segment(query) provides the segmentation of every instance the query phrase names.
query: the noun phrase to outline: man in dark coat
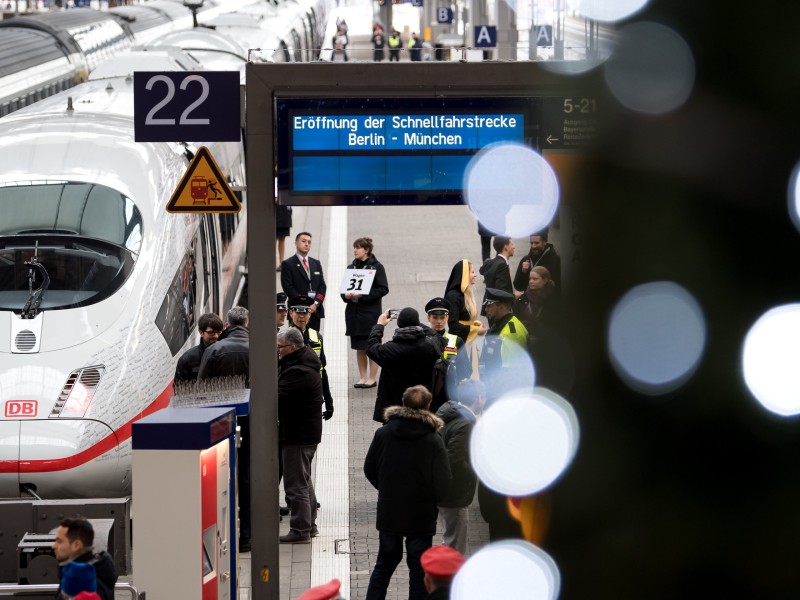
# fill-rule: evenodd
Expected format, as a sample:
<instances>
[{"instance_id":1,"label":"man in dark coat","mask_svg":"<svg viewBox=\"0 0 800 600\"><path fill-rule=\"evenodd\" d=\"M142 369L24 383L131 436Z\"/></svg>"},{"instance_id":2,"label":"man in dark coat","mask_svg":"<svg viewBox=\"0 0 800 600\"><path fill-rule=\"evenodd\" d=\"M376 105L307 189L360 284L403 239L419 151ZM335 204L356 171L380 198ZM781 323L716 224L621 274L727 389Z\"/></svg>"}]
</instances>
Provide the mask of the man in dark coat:
<instances>
[{"instance_id":1,"label":"man in dark coat","mask_svg":"<svg viewBox=\"0 0 800 600\"><path fill-rule=\"evenodd\" d=\"M102 600L114 600L114 587L117 580L117 576L112 558L106 551L98 554L93 553L94 535L93 525L86 519L81 517L65 518L60 522L52 548L59 565L59 579L61 579L62 568L69 562L87 563L94 565L96 576L97 593ZM56 600L62 600L60 587L55 596Z\"/></svg>"},{"instance_id":2,"label":"man in dark coat","mask_svg":"<svg viewBox=\"0 0 800 600\"><path fill-rule=\"evenodd\" d=\"M378 491L377 516L376 527L379 532L379 547L377 560L369 581L366 600L383 600L392 576L403 555L403 537L405 541L409 573L409 600L423 600L426 595L420 558L424 551L431 547L436 528L437 504L447 492L451 483L451 473L443 442L436 432L442 425L441 420L427 410L431 400L431 394L424 386L418 385L405 390L402 396L402 406L388 407L385 412L386 423L375 432L364 463L364 472L368 480Z\"/></svg>"},{"instance_id":3,"label":"man in dark coat","mask_svg":"<svg viewBox=\"0 0 800 600\"><path fill-rule=\"evenodd\" d=\"M557 253L553 245L548 242L548 230L546 229L529 236L530 249L527 255L522 257L516 271L513 282L514 289L523 293L528 287L531 267L542 266L548 269L550 275L556 286L556 290L560 292L561 282L561 258Z\"/></svg>"},{"instance_id":4,"label":"man in dark coat","mask_svg":"<svg viewBox=\"0 0 800 600\"><path fill-rule=\"evenodd\" d=\"M295 238L296 254L284 260L281 264L281 287L289 299L299 296L306 296L312 299L312 315L309 326L319 332L324 312L323 303L325 299L326 287L323 271L320 261L308 255L311 247L312 237L309 232L300 232Z\"/></svg>"},{"instance_id":5,"label":"man in dark coat","mask_svg":"<svg viewBox=\"0 0 800 600\"><path fill-rule=\"evenodd\" d=\"M403 393L408 388L419 384L429 387L431 383L434 364L439 357L439 342L427 339L428 334L419 322L419 314L415 309L408 307L401 310L397 319L398 328L394 334L392 340L382 343L383 330L390 320L389 311L381 314L367 341L367 356L382 367L378 387L373 420L385 423L384 410L391 406L400 406Z\"/></svg>"},{"instance_id":6,"label":"man in dark coat","mask_svg":"<svg viewBox=\"0 0 800 600\"><path fill-rule=\"evenodd\" d=\"M279 360L278 387L278 405L279 435L282 452L284 489L291 511L289 534L280 537L281 543L310 543L312 537L318 535L316 524L317 503L311 473L311 464L321 439L322 427L322 381L320 375L321 362L313 350L305 344L299 329L289 328L278 333L277 346Z\"/></svg>"},{"instance_id":7,"label":"man in dark coat","mask_svg":"<svg viewBox=\"0 0 800 600\"><path fill-rule=\"evenodd\" d=\"M453 479L452 486L446 495L439 503L439 511L443 524L443 544L463 553L467 552L468 524L469 520L468 509L473 500L477 483L477 477L471 465L469 450L470 435L485 402L485 391L483 383L476 380L466 380L459 385L452 399L444 404L435 415L444 421L444 427L439 431L447 452Z\"/></svg>"},{"instance_id":8,"label":"man in dark coat","mask_svg":"<svg viewBox=\"0 0 800 600\"><path fill-rule=\"evenodd\" d=\"M471 377L472 371L472 366L465 348L464 341L457 335L447 331L450 303L442 297L437 297L430 300L425 307L430 328L441 338L442 350L441 354L442 358L447 364L447 372L444 381L439 389L431 389L433 400L430 411L435 412L449 399L448 388L457 386L458 382Z\"/></svg>"},{"instance_id":9,"label":"man in dark coat","mask_svg":"<svg viewBox=\"0 0 800 600\"><path fill-rule=\"evenodd\" d=\"M493 241L493 246L497 254L495 258L485 261L479 270L481 275L483 275L486 288L491 288L500 289L508 292L513 293L509 262L510 257L514 255L515 249L515 243L511 238L503 236L496 236ZM485 316L486 314L484 308L482 307L480 315Z\"/></svg>"},{"instance_id":10,"label":"man in dark coat","mask_svg":"<svg viewBox=\"0 0 800 600\"><path fill-rule=\"evenodd\" d=\"M224 328L223 322L216 314L210 313L202 314L198 321L198 328L200 336L200 343L186 351L179 359L177 364L174 378L175 382L190 381L196 381L201 363L203 355L206 349L217 341Z\"/></svg>"},{"instance_id":11,"label":"man in dark coat","mask_svg":"<svg viewBox=\"0 0 800 600\"><path fill-rule=\"evenodd\" d=\"M228 312L226 327L218 341L204 353L198 374L198 379L206 379L218 377L244 376L249 387L249 311L245 308L238 306L233 308Z\"/></svg>"}]
</instances>

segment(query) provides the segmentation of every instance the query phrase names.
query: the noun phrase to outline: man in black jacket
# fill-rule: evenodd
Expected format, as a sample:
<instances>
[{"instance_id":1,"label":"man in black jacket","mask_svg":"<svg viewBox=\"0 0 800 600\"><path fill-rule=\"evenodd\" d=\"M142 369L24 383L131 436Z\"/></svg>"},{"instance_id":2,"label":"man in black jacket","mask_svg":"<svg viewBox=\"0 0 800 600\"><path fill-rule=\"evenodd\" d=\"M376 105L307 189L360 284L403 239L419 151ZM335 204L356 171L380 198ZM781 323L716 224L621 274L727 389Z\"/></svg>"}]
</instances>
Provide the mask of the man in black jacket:
<instances>
[{"instance_id":1,"label":"man in black jacket","mask_svg":"<svg viewBox=\"0 0 800 600\"><path fill-rule=\"evenodd\" d=\"M190 381L196 381L201 363L203 355L206 349L217 341L224 328L222 320L215 313L207 313L202 315L198 320L198 328L200 336L200 343L186 351L179 359L177 364L174 378L175 382Z\"/></svg>"},{"instance_id":2,"label":"man in black jacket","mask_svg":"<svg viewBox=\"0 0 800 600\"><path fill-rule=\"evenodd\" d=\"M95 569L97 586L97 593L102 600L114 600L114 587L117 580L117 576L112 558L106 551L98 554L93 553L94 535L93 526L86 518L78 517L64 519L60 522L52 548L59 565L59 580L61 576L61 569L69 562L89 563L93 565ZM57 600L62 598L60 587L55 596Z\"/></svg>"},{"instance_id":3,"label":"man in black jacket","mask_svg":"<svg viewBox=\"0 0 800 600\"><path fill-rule=\"evenodd\" d=\"M279 360L278 387L278 405L279 435L282 452L284 489L291 511L289 534L280 537L281 543L310 543L312 537L318 535L316 524L317 503L311 473L311 464L321 439L322 427L322 381L320 375L321 362L312 349L305 345L302 335L297 328L289 328L278 333L277 346Z\"/></svg>"},{"instance_id":4,"label":"man in black jacket","mask_svg":"<svg viewBox=\"0 0 800 600\"><path fill-rule=\"evenodd\" d=\"M243 376L249 388L249 312L245 307L236 306L228 311L226 327L218 341L204 353L198 374L198 379L205 379L217 377Z\"/></svg>"},{"instance_id":5,"label":"man in black jacket","mask_svg":"<svg viewBox=\"0 0 800 600\"><path fill-rule=\"evenodd\" d=\"M447 452L453 479L452 486L446 495L439 503L439 511L443 524L443 543L463 554L467 552L468 523L469 519L468 508L473 500L477 483L477 477L471 465L469 450L470 435L485 402L485 389L483 384L476 380L466 380L460 383L450 401L444 403L436 414L444 422L444 426L439 432Z\"/></svg>"},{"instance_id":6,"label":"man in black jacket","mask_svg":"<svg viewBox=\"0 0 800 600\"><path fill-rule=\"evenodd\" d=\"M480 268L480 274L483 275L486 288L491 288L500 289L508 292L513 293L509 262L510 257L514 255L515 249L515 243L511 238L504 236L496 236L493 241L493 246L497 254L495 258L487 260ZM481 312L481 317L486 315L483 306Z\"/></svg>"},{"instance_id":7,"label":"man in black jacket","mask_svg":"<svg viewBox=\"0 0 800 600\"><path fill-rule=\"evenodd\" d=\"M519 292L524 292L529 284L530 269L536 266L542 266L548 269L550 275L556 286L556 290L560 291L561 283L561 258L556 251L552 243L548 243L548 230L546 229L529 236L530 249L527 255L523 256L517 268L513 282L513 288Z\"/></svg>"},{"instance_id":8,"label":"man in black jacket","mask_svg":"<svg viewBox=\"0 0 800 600\"><path fill-rule=\"evenodd\" d=\"M310 327L318 331L321 327L321 320L324 316L324 303L326 288L323 271L320 261L309 256L312 240L311 234L307 232L297 234L295 242L296 254L284 260L281 265L281 287L289 299L303 295L312 299Z\"/></svg>"},{"instance_id":9,"label":"man in black jacket","mask_svg":"<svg viewBox=\"0 0 800 600\"><path fill-rule=\"evenodd\" d=\"M432 379L433 367L439 356L439 349L425 337L434 333L420 325L418 312L412 308L408 307L401 310L397 319L398 328L394 334L392 340L382 343L383 330L390 320L389 311L382 313L369 335L366 350L368 357L382 367L378 386L373 419L378 422L385 422L384 411L389 406L400 406L403 393L407 388L420 384L429 387Z\"/></svg>"},{"instance_id":10,"label":"man in black jacket","mask_svg":"<svg viewBox=\"0 0 800 600\"><path fill-rule=\"evenodd\" d=\"M418 385L405 390L402 396L402 406L394 406L386 409L386 423L376 431L365 459L364 472L368 480L378 491L376 528L379 532L379 547L377 561L372 573L367 591L366 600L384 600L392 576L403 555L403 537L405 542L409 572L409 600L423 600L426 595L420 558L423 552L431 547L436 528L437 504L445 495L451 485L451 473L443 442L436 432L442 425L441 420L427 410L431 401L431 394L424 386Z\"/></svg>"}]
</instances>

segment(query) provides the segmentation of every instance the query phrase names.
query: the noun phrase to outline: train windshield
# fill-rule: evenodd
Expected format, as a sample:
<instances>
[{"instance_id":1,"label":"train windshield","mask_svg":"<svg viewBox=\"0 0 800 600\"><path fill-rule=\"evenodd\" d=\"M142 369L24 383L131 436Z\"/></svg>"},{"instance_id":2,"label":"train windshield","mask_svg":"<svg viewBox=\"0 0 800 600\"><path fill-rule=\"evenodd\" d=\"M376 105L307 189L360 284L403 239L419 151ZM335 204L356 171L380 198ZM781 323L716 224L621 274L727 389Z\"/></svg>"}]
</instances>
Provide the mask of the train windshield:
<instances>
[{"instance_id":1,"label":"train windshield","mask_svg":"<svg viewBox=\"0 0 800 600\"><path fill-rule=\"evenodd\" d=\"M130 198L108 187L91 183L60 181L56 182L18 182L0 185L0 280L0 310L22 311L37 289L41 288L39 306L40 310L73 308L98 302L114 293L128 277L138 256L142 241L142 217Z\"/></svg>"}]
</instances>

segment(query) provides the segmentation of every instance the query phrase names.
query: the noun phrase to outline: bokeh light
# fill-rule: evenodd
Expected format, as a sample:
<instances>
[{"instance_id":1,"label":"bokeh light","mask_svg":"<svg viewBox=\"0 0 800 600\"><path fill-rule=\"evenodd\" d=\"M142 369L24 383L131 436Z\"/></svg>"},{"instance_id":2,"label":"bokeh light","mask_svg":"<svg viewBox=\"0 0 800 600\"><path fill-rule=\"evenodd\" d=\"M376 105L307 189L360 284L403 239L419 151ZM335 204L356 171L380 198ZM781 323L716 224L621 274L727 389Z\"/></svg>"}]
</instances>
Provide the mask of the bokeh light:
<instances>
[{"instance_id":1,"label":"bokeh light","mask_svg":"<svg viewBox=\"0 0 800 600\"><path fill-rule=\"evenodd\" d=\"M482 352L487 353L483 357L484 367L481 371L481 381L485 384L487 392L487 400L490 402L515 389L531 390L535 384L536 376L534 364L526 349L508 340L495 335L487 335L484 340ZM496 348L500 348L501 356L495 358L493 354ZM497 339L497 344L491 343Z\"/></svg>"},{"instance_id":2,"label":"bokeh light","mask_svg":"<svg viewBox=\"0 0 800 600\"><path fill-rule=\"evenodd\" d=\"M649 114L661 114L674 110L686 102L692 91L695 79L695 64L691 50L683 38L674 31L662 25L649 22L642 22L623 26L618 32L618 47L605 66L605 80L611 92L622 105L632 110Z\"/></svg>"},{"instance_id":3,"label":"bokeh light","mask_svg":"<svg viewBox=\"0 0 800 600\"><path fill-rule=\"evenodd\" d=\"M790 304L771 309L755 322L749 331L744 341L742 359L745 382L751 392L762 406L774 413L783 416L792 416L800 414L800 335L800 304Z\"/></svg>"},{"instance_id":4,"label":"bokeh light","mask_svg":"<svg viewBox=\"0 0 800 600\"><path fill-rule=\"evenodd\" d=\"M790 178L788 192L788 206L790 216L796 228L800 231L800 162L798 162L794 169Z\"/></svg>"},{"instance_id":5,"label":"bokeh light","mask_svg":"<svg viewBox=\"0 0 800 600\"><path fill-rule=\"evenodd\" d=\"M557 565L549 555L539 548L527 542L519 540L507 540L490 544L479 551L467 560L457 573L451 586L450 600L485 600L489 598L543 600L557 598L560 590L560 575Z\"/></svg>"},{"instance_id":6,"label":"bokeh light","mask_svg":"<svg viewBox=\"0 0 800 600\"><path fill-rule=\"evenodd\" d=\"M475 427L470 440L471 461L477 475L486 486L501 494L512 496L525 496L539 492L556 480L571 462L577 450L579 437L579 427L577 417L570 404L557 394L543 388L535 388L531 390L518 390L500 398L485 411Z\"/></svg>"},{"instance_id":7,"label":"bokeh light","mask_svg":"<svg viewBox=\"0 0 800 600\"><path fill-rule=\"evenodd\" d=\"M580 15L590 19L606 22L614 22L628 18L643 9L647 4L649 0L579 0L577 11Z\"/></svg>"},{"instance_id":8,"label":"bokeh light","mask_svg":"<svg viewBox=\"0 0 800 600\"><path fill-rule=\"evenodd\" d=\"M704 316L698 303L684 288L672 282L661 281L637 286L628 292L617 304L612 313L608 330L608 348L612 364L618 375L634 390L651 395L663 394L678 388L689 379L698 366L705 346L706 336L706 325Z\"/></svg>"},{"instance_id":9,"label":"bokeh light","mask_svg":"<svg viewBox=\"0 0 800 600\"><path fill-rule=\"evenodd\" d=\"M494 233L511 237L524 237L547 226L554 216L558 206L559 190L557 178L552 168L543 157L528 147L520 144L499 143L487 146L474 156L467 167L464 178L464 195L470 209L480 223Z\"/></svg>"}]
</instances>

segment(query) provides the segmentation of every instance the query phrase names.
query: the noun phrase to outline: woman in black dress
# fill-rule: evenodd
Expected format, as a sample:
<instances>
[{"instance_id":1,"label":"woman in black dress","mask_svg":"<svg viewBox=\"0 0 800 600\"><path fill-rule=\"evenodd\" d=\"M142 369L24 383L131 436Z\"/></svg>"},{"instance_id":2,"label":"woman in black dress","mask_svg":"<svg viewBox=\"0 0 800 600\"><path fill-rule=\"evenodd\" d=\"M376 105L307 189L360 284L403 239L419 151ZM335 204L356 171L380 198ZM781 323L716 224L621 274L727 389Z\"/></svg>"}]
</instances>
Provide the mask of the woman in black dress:
<instances>
[{"instance_id":1,"label":"woman in black dress","mask_svg":"<svg viewBox=\"0 0 800 600\"><path fill-rule=\"evenodd\" d=\"M382 312L382 297L389 293L388 280L383 266L372 253L373 245L371 238L363 237L354 241L353 246L354 259L348 269L372 269L377 271L368 294L349 293L340 295L347 305L345 313L346 334L351 340L351 348L356 350L357 362L359 373L359 381L353 385L357 388L368 388L375 387L380 367L366 356L366 342L370 332Z\"/></svg>"}]
</instances>

